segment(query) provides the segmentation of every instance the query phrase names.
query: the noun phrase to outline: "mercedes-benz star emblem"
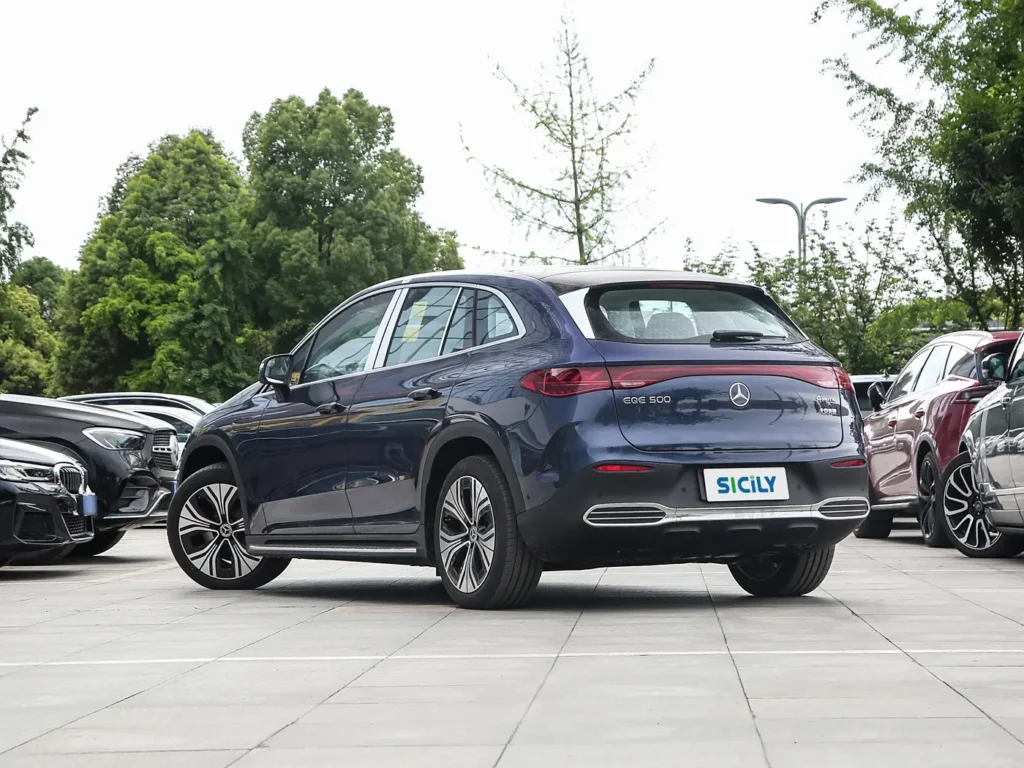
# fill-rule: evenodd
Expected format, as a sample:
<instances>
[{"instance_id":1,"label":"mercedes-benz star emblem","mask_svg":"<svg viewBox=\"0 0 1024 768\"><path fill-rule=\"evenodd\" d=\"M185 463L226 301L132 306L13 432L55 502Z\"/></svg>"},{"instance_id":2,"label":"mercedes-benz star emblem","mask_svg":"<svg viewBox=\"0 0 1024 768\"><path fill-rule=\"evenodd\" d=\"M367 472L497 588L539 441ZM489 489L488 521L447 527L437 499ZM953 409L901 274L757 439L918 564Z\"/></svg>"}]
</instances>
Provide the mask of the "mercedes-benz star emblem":
<instances>
[{"instance_id":1,"label":"mercedes-benz star emblem","mask_svg":"<svg viewBox=\"0 0 1024 768\"><path fill-rule=\"evenodd\" d=\"M743 383L738 382L731 385L729 392L729 397L734 406L741 408L745 407L749 404L751 397L749 388Z\"/></svg>"}]
</instances>

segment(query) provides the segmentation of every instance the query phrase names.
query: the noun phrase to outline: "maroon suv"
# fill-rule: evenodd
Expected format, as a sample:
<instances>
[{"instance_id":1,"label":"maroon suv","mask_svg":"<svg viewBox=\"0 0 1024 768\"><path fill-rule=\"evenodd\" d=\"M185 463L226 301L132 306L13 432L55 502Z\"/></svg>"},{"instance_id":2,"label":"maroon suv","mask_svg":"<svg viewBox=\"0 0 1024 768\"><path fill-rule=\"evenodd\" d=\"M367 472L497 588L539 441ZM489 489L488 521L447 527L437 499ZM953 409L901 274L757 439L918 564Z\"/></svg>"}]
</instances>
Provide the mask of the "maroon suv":
<instances>
[{"instance_id":1,"label":"maroon suv","mask_svg":"<svg viewBox=\"0 0 1024 768\"><path fill-rule=\"evenodd\" d=\"M934 501L938 480L947 463L955 457L963 428L976 403L1005 377L1006 361L1021 332L964 331L944 335L928 343L912 357L886 393L881 386L874 385L869 393L873 412L863 422L870 481L871 511L856 533L859 538L886 538L891 531L894 516L915 516L928 546L944 546L948 543L942 530L935 525Z\"/></svg>"}]
</instances>

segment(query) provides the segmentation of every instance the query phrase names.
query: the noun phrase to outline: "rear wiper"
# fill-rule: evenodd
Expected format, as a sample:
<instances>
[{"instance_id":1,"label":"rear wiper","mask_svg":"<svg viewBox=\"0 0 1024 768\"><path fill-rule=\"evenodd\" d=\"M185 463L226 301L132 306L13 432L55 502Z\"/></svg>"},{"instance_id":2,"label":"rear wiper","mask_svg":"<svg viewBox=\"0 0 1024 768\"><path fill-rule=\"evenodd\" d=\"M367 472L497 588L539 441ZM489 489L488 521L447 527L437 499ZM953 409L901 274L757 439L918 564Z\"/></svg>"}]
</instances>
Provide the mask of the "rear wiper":
<instances>
[{"instance_id":1,"label":"rear wiper","mask_svg":"<svg viewBox=\"0 0 1024 768\"><path fill-rule=\"evenodd\" d=\"M784 336L778 335L767 335L758 331L736 330L717 330L712 333L712 341L757 341L767 338L785 338Z\"/></svg>"}]
</instances>

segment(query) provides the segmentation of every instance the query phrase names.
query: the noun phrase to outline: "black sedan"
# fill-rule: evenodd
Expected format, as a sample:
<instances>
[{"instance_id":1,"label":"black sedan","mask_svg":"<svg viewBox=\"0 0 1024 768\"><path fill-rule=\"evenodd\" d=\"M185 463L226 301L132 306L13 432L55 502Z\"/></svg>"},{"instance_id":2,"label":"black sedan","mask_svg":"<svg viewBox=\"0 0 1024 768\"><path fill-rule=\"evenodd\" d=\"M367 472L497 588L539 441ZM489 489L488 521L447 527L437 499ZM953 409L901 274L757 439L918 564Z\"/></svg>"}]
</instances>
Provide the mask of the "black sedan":
<instances>
[{"instance_id":1,"label":"black sedan","mask_svg":"<svg viewBox=\"0 0 1024 768\"><path fill-rule=\"evenodd\" d=\"M16 558L30 557L39 558L61 554L68 549L91 541L94 534L93 522L96 509L95 498L88 489L86 471L82 466L59 453L13 441L0 439L0 566Z\"/></svg>"},{"instance_id":2,"label":"black sedan","mask_svg":"<svg viewBox=\"0 0 1024 768\"><path fill-rule=\"evenodd\" d=\"M165 519L174 484L178 460L178 444L174 430L166 423L105 408L36 397L0 395L0 437L19 440L58 452L85 467L97 499L96 534L92 541L75 547L74 556L96 556L115 546L129 528Z\"/></svg>"}]
</instances>

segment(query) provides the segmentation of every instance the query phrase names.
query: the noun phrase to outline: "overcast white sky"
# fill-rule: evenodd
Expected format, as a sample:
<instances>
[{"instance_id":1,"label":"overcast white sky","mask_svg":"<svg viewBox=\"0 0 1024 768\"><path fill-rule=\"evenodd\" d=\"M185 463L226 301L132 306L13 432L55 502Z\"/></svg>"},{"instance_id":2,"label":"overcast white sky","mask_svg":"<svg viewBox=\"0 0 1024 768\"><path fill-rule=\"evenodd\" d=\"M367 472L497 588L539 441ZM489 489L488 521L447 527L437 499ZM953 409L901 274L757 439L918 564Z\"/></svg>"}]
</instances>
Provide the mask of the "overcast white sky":
<instances>
[{"instance_id":1,"label":"overcast white sky","mask_svg":"<svg viewBox=\"0 0 1024 768\"><path fill-rule=\"evenodd\" d=\"M99 198L109 190L117 164L164 134L208 127L239 158L243 124L251 111L264 111L274 98L298 94L310 100L326 85L339 95L352 86L394 111L398 147L424 168L425 192L419 207L428 223L458 230L460 241L498 250L549 250L544 241L526 242L493 199L477 167L467 163L459 128L478 154L515 170L535 168L539 143L514 110L509 90L492 76L492 61L500 62L519 82L533 81L539 63L553 61L561 0L393 2L135 2L8 0L4 4L4 77L0 85L0 133L9 137L29 105L41 109L32 124L32 159L14 214L36 233L35 254L72 267L94 222ZM610 95L654 57L657 65L639 103L634 148L652 153L635 191L651 190L643 207L621 229L628 231L667 217L665 230L648 246L649 263L669 267L678 262L686 237L710 254L729 238L742 244L752 240L777 254L793 248L796 226L792 210L754 203L756 196L775 196L804 201L833 194L853 199L831 209L834 222L858 221L887 209L854 210L863 192L848 182L872 147L852 121L841 86L820 71L823 58L862 50L845 21L836 15L815 26L809 21L818 0L678 0L586 1L565 3L573 14L600 91ZM468 265L484 264L486 258L464 250Z\"/></svg>"}]
</instances>

